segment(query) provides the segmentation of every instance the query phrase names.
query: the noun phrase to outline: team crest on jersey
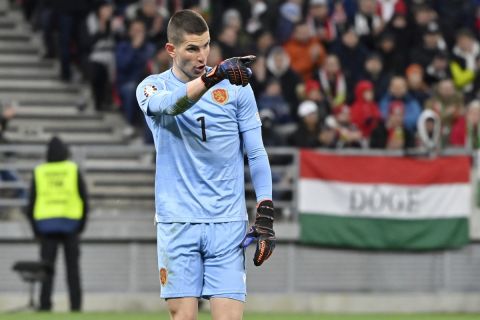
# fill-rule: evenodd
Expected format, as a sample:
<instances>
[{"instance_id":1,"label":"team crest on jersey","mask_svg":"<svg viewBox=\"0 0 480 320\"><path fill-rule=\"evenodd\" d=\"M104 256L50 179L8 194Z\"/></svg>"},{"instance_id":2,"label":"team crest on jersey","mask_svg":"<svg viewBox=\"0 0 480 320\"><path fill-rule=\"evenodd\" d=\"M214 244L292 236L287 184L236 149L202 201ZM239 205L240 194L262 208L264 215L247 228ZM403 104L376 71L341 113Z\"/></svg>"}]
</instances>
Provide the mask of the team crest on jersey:
<instances>
[{"instance_id":1,"label":"team crest on jersey","mask_svg":"<svg viewBox=\"0 0 480 320\"><path fill-rule=\"evenodd\" d=\"M218 103L223 105L224 104L228 101L228 92L224 89L219 88L221 89L216 89L212 91L212 98Z\"/></svg>"},{"instance_id":2,"label":"team crest on jersey","mask_svg":"<svg viewBox=\"0 0 480 320\"><path fill-rule=\"evenodd\" d=\"M154 85L146 85L144 88L144 94L147 98L152 95L157 91L157 87Z\"/></svg>"},{"instance_id":3,"label":"team crest on jersey","mask_svg":"<svg viewBox=\"0 0 480 320\"><path fill-rule=\"evenodd\" d=\"M167 275L168 273L166 268L161 268L159 272L160 282L162 286L166 286L165 285L167 282Z\"/></svg>"}]
</instances>

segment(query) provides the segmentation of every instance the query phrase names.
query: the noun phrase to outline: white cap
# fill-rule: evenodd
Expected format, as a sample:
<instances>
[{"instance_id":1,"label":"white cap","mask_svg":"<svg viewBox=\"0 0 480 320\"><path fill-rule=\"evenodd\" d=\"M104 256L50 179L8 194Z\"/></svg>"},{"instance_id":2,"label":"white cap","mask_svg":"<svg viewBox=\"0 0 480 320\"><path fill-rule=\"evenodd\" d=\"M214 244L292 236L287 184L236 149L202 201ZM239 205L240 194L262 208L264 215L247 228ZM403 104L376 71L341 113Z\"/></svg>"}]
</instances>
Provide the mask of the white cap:
<instances>
[{"instance_id":1,"label":"white cap","mask_svg":"<svg viewBox=\"0 0 480 320\"><path fill-rule=\"evenodd\" d=\"M312 113L317 112L318 108L316 103L310 100L306 100L301 103L298 108L298 115L301 119L302 118Z\"/></svg>"}]
</instances>

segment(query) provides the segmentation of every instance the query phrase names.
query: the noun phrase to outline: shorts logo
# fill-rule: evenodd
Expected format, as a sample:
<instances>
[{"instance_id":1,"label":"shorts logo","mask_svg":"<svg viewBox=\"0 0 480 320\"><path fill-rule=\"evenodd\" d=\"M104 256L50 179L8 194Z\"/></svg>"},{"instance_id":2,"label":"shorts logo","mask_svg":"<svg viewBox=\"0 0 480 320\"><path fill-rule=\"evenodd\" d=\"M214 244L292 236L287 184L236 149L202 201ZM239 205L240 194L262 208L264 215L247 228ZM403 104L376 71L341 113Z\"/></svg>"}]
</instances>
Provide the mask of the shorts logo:
<instances>
[{"instance_id":1,"label":"shorts logo","mask_svg":"<svg viewBox=\"0 0 480 320\"><path fill-rule=\"evenodd\" d=\"M160 282L162 286L166 286L165 285L167 282L167 269L165 268L161 268L159 272Z\"/></svg>"},{"instance_id":2,"label":"shorts logo","mask_svg":"<svg viewBox=\"0 0 480 320\"><path fill-rule=\"evenodd\" d=\"M144 88L144 94L147 98L152 95L157 91L157 87L154 85L146 85Z\"/></svg>"},{"instance_id":3,"label":"shorts logo","mask_svg":"<svg viewBox=\"0 0 480 320\"><path fill-rule=\"evenodd\" d=\"M218 103L223 105L224 104L228 101L228 92L224 89L216 89L212 91L212 98Z\"/></svg>"}]
</instances>

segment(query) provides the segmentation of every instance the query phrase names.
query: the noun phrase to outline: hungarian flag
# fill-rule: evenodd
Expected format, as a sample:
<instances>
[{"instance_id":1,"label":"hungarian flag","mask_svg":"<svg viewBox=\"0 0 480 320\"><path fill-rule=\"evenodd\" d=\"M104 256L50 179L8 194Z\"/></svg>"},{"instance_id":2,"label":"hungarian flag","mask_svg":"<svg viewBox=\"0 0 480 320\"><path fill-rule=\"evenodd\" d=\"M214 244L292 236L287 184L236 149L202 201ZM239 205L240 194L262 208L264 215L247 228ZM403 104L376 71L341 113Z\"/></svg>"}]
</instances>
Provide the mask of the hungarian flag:
<instances>
[{"instance_id":1,"label":"hungarian flag","mask_svg":"<svg viewBox=\"0 0 480 320\"><path fill-rule=\"evenodd\" d=\"M460 247L469 241L469 232L468 219L471 207L470 158L466 156L453 156L429 159L377 156L348 156L325 154L302 150L300 157L299 206L301 233L302 243L371 249L423 250Z\"/></svg>"}]
</instances>

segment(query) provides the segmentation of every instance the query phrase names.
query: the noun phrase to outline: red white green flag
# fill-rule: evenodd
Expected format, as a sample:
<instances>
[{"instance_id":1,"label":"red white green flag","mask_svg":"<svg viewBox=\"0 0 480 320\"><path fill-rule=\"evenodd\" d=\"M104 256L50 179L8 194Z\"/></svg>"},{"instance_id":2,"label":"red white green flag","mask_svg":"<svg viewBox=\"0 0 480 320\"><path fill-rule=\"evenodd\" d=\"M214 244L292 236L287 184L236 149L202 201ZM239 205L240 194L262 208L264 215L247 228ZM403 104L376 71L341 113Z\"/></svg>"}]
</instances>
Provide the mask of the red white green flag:
<instances>
[{"instance_id":1,"label":"red white green flag","mask_svg":"<svg viewBox=\"0 0 480 320\"><path fill-rule=\"evenodd\" d=\"M347 156L327 154L302 150L300 158L301 165L299 187L299 217L301 228L301 241L308 244L314 244L371 249L423 250L460 247L469 241L469 216L471 207L470 158L466 156L454 156L431 159L422 159L399 157L371 156Z\"/></svg>"}]
</instances>

